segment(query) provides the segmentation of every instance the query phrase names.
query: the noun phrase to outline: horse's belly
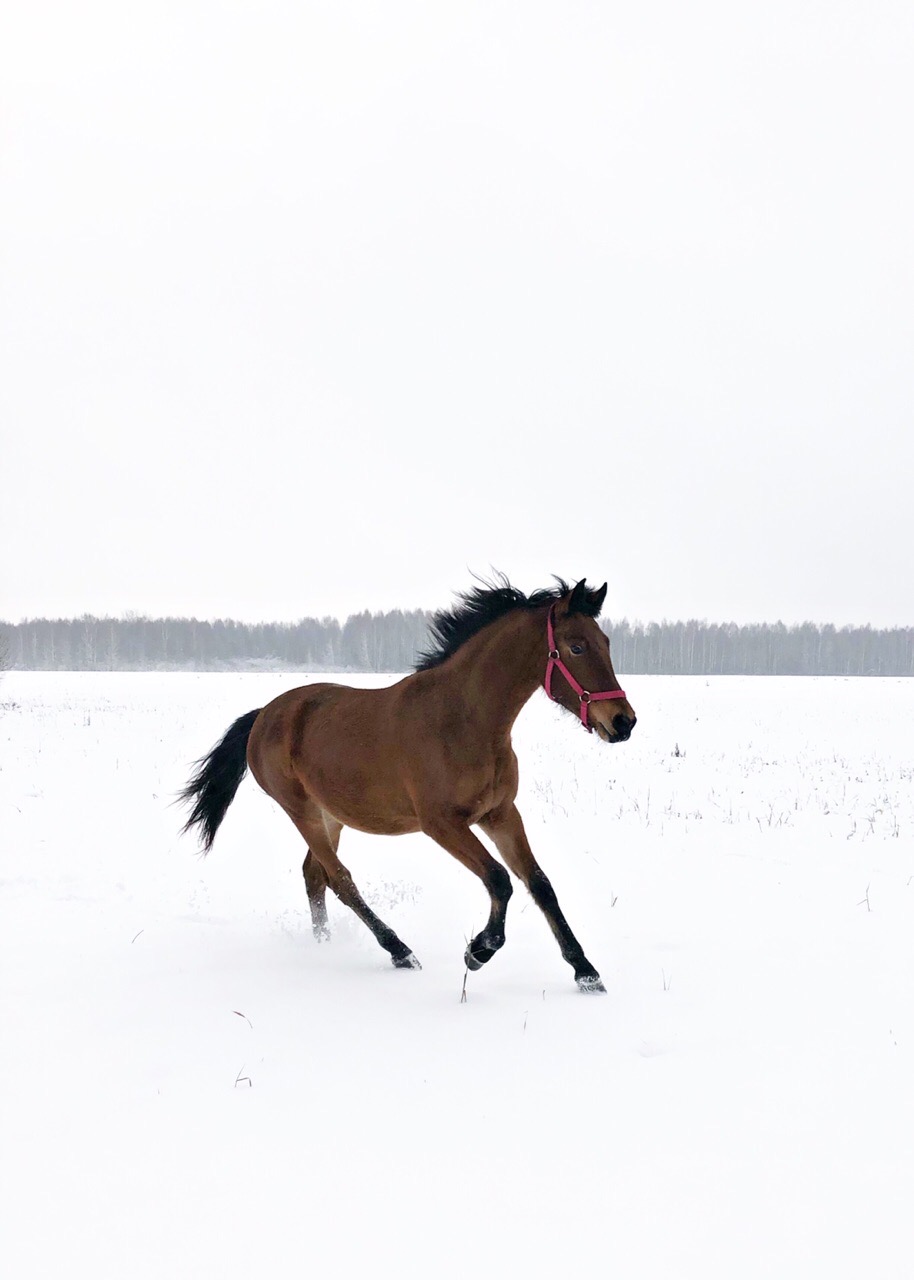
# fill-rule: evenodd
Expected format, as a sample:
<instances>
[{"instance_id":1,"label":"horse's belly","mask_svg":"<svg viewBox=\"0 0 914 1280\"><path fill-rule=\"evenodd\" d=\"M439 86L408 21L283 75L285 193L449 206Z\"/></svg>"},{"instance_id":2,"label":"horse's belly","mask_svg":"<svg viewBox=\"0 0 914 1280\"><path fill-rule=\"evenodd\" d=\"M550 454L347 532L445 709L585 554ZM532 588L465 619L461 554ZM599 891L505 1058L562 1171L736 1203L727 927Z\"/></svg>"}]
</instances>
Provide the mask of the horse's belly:
<instances>
[{"instance_id":1,"label":"horse's belly","mask_svg":"<svg viewBox=\"0 0 914 1280\"><path fill-rule=\"evenodd\" d=\"M414 815L400 817L388 815L373 815L362 812L345 814L336 810L332 815L346 826L369 834L382 835L397 835L414 833L420 831L420 825Z\"/></svg>"},{"instance_id":2,"label":"horse's belly","mask_svg":"<svg viewBox=\"0 0 914 1280\"><path fill-rule=\"evenodd\" d=\"M344 825L371 834L398 835L420 830L419 822L408 796L397 788L381 788L374 780L349 778L344 781L340 779L320 779L309 788L313 799L328 813Z\"/></svg>"}]
</instances>

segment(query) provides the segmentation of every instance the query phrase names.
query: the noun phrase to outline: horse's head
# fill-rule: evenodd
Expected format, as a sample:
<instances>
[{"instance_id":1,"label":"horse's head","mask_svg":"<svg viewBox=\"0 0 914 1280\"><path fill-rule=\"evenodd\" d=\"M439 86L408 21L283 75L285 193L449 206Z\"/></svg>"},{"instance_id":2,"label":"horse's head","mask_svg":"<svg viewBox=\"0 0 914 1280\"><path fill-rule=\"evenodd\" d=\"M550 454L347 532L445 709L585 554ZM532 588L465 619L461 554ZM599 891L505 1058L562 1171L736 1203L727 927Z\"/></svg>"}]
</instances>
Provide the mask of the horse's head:
<instances>
[{"instance_id":1,"label":"horse's head","mask_svg":"<svg viewBox=\"0 0 914 1280\"><path fill-rule=\"evenodd\" d=\"M614 673L611 658L609 640L596 621L606 597L607 584L596 590L589 590L584 579L551 607L547 627L548 661L545 684L547 693L564 708L579 716L586 727L594 729L604 741L614 743L628 740L636 723L636 716Z\"/></svg>"}]
</instances>

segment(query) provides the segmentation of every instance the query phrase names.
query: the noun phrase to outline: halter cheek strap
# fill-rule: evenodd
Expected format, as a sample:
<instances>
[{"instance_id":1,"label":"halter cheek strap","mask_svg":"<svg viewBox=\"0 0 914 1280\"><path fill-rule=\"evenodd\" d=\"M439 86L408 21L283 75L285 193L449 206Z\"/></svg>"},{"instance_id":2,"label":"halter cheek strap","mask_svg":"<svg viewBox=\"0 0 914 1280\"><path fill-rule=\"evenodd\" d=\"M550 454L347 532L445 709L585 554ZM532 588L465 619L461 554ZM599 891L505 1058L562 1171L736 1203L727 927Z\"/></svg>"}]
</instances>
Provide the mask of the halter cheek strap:
<instances>
[{"instance_id":1,"label":"halter cheek strap","mask_svg":"<svg viewBox=\"0 0 914 1280\"><path fill-rule=\"evenodd\" d=\"M557 667L575 693L579 696L581 721L589 733L593 731L589 721L589 706L591 702L601 700L613 700L624 699L626 695L622 689L591 693L582 687L561 659L554 637L554 616L555 604L550 607L547 623L548 659L544 683L545 691L551 700L555 700L551 687L553 669Z\"/></svg>"}]
</instances>

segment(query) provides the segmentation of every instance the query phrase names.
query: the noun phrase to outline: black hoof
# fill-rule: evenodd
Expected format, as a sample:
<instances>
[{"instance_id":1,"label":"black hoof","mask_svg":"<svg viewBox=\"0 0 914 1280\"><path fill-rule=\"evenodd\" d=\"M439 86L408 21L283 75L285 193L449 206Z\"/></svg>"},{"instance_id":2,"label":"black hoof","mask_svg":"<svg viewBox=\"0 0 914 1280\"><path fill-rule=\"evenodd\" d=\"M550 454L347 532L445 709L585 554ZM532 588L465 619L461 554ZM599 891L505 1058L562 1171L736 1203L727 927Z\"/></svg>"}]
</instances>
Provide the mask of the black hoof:
<instances>
[{"instance_id":1,"label":"black hoof","mask_svg":"<svg viewBox=\"0 0 914 1280\"><path fill-rule=\"evenodd\" d=\"M586 993L605 993L606 989L598 974L580 976L575 979L580 990Z\"/></svg>"},{"instance_id":2,"label":"black hoof","mask_svg":"<svg viewBox=\"0 0 914 1280\"><path fill-rule=\"evenodd\" d=\"M501 948L489 946L483 944L470 948L468 947L465 953L465 962L468 968L472 971L476 971L489 961L496 953Z\"/></svg>"},{"instance_id":3,"label":"black hoof","mask_svg":"<svg viewBox=\"0 0 914 1280\"><path fill-rule=\"evenodd\" d=\"M406 969L421 970L421 964L413 953L409 952L404 955L397 957L392 957L392 962L395 968L402 969Z\"/></svg>"}]
</instances>

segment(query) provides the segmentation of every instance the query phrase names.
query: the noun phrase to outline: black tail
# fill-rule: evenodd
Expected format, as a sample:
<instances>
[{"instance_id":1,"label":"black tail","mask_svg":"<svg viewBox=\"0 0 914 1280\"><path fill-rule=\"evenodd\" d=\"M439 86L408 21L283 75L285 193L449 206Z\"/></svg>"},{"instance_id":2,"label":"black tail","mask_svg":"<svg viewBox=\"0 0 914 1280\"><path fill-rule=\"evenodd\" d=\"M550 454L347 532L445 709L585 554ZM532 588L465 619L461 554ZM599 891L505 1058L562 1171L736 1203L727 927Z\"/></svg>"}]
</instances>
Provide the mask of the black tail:
<instances>
[{"instance_id":1,"label":"black tail","mask_svg":"<svg viewBox=\"0 0 914 1280\"><path fill-rule=\"evenodd\" d=\"M249 737L260 708L247 713L236 720L219 743L198 762L199 767L187 786L181 792L179 798L184 803L194 802L191 814L182 831L186 832L198 825L204 854L210 850L216 833L247 769L246 751Z\"/></svg>"}]
</instances>

